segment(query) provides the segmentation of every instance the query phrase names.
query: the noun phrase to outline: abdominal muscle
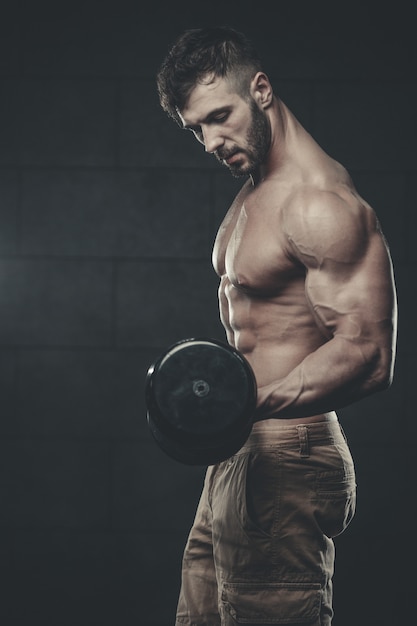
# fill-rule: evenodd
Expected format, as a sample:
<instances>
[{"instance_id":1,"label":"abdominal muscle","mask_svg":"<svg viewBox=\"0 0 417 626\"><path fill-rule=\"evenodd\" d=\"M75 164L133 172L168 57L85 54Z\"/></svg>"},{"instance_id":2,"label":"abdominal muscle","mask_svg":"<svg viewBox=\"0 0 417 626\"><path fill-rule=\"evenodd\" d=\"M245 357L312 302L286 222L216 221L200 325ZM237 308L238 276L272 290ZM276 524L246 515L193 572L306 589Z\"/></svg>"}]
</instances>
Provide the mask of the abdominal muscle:
<instances>
[{"instance_id":1,"label":"abdominal muscle","mask_svg":"<svg viewBox=\"0 0 417 626\"><path fill-rule=\"evenodd\" d=\"M284 378L308 355L326 342L310 312L304 297L296 296L292 299L288 297L273 297L253 296L235 287L227 280L222 280L219 291L220 315L226 331L228 342L238 350L247 360L253 369L258 387L262 387ZM296 418L282 418L278 416L271 418L287 424L294 423L313 423L321 421L337 421L336 412L331 412Z\"/></svg>"}]
</instances>

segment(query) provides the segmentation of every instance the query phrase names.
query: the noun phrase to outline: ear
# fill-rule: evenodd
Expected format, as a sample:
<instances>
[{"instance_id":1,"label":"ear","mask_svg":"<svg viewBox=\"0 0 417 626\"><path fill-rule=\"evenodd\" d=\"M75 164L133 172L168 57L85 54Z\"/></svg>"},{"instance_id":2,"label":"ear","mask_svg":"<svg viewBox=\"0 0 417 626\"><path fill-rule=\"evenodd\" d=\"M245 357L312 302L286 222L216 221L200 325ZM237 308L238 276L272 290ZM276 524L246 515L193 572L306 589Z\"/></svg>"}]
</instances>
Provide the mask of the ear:
<instances>
[{"instance_id":1,"label":"ear","mask_svg":"<svg viewBox=\"0 0 417 626\"><path fill-rule=\"evenodd\" d=\"M264 109L268 108L271 104L273 100L273 89L268 77L265 73L261 72L257 72L253 78L251 82L250 89L250 93L257 103L259 107Z\"/></svg>"}]
</instances>

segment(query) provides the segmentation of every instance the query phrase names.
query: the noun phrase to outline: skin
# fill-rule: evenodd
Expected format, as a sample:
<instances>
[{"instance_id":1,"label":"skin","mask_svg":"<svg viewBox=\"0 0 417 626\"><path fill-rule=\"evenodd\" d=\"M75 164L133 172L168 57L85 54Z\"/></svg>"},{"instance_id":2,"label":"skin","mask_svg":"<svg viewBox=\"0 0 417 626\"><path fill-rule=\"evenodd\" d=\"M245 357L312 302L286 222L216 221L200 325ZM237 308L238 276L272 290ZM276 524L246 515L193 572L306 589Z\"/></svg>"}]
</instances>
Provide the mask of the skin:
<instances>
[{"instance_id":1,"label":"skin","mask_svg":"<svg viewBox=\"0 0 417 626\"><path fill-rule=\"evenodd\" d=\"M395 353L396 327L396 301L391 259L374 211L357 193L346 170L323 151L274 93L266 75L259 71L251 80L249 99L237 94L232 81L213 76L195 86L179 114L184 127L193 131L198 140L235 175L249 175L219 228L213 251L213 265L219 277L219 308L228 341L245 355L254 371L258 387L256 419L284 419L288 422L311 422L337 419L335 410L385 388L391 383Z\"/></svg>"}]
</instances>

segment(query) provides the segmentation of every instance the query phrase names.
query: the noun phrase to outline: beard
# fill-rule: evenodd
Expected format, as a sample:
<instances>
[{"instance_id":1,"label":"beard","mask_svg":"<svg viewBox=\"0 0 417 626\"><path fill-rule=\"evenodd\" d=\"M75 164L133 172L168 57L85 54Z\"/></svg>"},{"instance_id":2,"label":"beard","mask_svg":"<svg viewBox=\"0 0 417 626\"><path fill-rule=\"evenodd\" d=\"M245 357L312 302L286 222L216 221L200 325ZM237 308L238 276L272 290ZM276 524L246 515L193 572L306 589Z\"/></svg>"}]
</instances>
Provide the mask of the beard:
<instances>
[{"instance_id":1,"label":"beard","mask_svg":"<svg viewBox=\"0 0 417 626\"><path fill-rule=\"evenodd\" d=\"M244 149L237 146L225 151L215 153L216 158L229 169L232 175L237 178L252 174L260 165L265 159L270 147L270 127L266 116L258 107L254 101L251 101L250 112L251 110L251 124L248 130L246 141L247 147ZM224 159L231 157L234 153L242 153L247 157L244 163L238 160L234 163L224 163Z\"/></svg>"}]
</instances>

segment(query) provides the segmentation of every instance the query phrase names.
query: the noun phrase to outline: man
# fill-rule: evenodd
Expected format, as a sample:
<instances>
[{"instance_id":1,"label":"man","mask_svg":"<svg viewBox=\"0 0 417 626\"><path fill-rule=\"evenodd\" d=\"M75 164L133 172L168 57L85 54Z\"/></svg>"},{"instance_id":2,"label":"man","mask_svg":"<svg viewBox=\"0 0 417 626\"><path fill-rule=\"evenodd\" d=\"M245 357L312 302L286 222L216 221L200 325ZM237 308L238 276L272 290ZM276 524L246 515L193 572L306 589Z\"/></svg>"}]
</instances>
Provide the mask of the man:
<instances>
[{"instance_id":1,"label":"man","mask_svg":"<svg viewBox=\"0 0 417 626\"><path fill-rule=\"evenodd\" d=\"M355 511L355 477L352 459L335 410L391 385L396 337L396 298L390 256L373 209L358 195L346 170L323 151L274 92L253 47L242 34L227 28L202 28L184 32L171 49L158 72L158 89L162 108L235 175L247 178L219 228L213 251L213 265L220 279L219 296L220 315L229 342L247 358L255 373L258 389L257 407L252 432L243 448L232 459L208 468L205 484L183 559L182 584L177 613L177 626L230 626L238 624L306 624L330 626L332 618L333 537L344 531Z\"/></svg>"}]
</instances>

